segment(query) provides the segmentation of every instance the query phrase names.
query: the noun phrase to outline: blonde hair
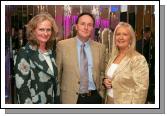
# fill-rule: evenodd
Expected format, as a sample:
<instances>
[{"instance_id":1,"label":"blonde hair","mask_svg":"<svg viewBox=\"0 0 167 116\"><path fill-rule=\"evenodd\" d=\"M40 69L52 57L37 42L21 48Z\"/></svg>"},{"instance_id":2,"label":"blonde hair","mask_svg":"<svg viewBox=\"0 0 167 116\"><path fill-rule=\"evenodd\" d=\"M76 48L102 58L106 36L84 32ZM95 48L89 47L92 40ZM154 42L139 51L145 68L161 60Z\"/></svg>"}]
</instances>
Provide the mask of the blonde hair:
<instances>
[{"instance_id":1,"label":"blonde hair","mask_svg":"<svg viewBox=\"0 0 167 116\"><path fill-rule=\"evenodd\" d=\"M34 31L37 27L37 24L42 22L46 20L47 20L51 23L52 27L52 33L50 38L47 42L46 45L46 49L49 49L53 47L53 43L55 42L53 42L56 38L58 32L58 28L54 18L48 13L46 12L42 12L38 14L32 18L29 22L26 27L27 27L26 33L27 31L27 36L28 40L31 45L37 45L39 48L39 41L35 38Z\"/></svg>"},{"instance_id":2,"label":"blonde hair","mask_svg":"<svg viewBox=\"0 0 167 116\"><path fill-rule=\"evenodd\" d=\"M129 48L127 54L130 58L133 54L134 54L136 45L136 38L135 33L131 25L125 22L119 22L114 31L113 36L112 49L111 56L112 58L116 56L117 56L117 55L119 51L116 45L115 46L115 41L116 33L118 29L118 28L123 27L127 28L129 30L130 34L130 41Z\"/></svg>"}]
</instances>

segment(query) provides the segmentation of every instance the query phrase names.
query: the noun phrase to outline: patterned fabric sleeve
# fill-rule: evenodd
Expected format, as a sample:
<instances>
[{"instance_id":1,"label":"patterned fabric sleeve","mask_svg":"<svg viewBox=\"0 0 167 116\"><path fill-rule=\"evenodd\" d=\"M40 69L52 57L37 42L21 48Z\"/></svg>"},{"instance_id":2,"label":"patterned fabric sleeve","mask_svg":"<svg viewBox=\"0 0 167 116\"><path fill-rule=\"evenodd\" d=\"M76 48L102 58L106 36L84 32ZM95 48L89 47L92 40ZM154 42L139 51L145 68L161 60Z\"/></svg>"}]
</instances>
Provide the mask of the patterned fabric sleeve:
<instances>
[{"instance_id":1,"label":"patterned fabric sleeve","mask_svg":"<svg viewBox=\"0 0 167 116\"><path fill-rule=\"evenodd\" d=\"M28 58L28 54L27 56L28 52L24 49L21 49L19 53L17 54L14 65L15 75L15 79L16 87L17 97L18 103L23 104L30 104L32 103L30 91L30 81L31 83L30 74L30 66Z\"/></svg>"},{"instance_id":2,"label":"patterned fabric sleeve","mask_svg":"<svg viewBox=\"0 0 167 116\"><path fill-rule=\"evenodd\" d=\"M141 104L145 103L146 97L147 99L147 94L149 82L149 74L148 65L145 58L143 57L145 56L139 55L136 57L135 57L132 63L132 68L131 66L132 70L133 78L134 79L135 85L133 97L132 104Z\"/></svg>"}]
</instances>

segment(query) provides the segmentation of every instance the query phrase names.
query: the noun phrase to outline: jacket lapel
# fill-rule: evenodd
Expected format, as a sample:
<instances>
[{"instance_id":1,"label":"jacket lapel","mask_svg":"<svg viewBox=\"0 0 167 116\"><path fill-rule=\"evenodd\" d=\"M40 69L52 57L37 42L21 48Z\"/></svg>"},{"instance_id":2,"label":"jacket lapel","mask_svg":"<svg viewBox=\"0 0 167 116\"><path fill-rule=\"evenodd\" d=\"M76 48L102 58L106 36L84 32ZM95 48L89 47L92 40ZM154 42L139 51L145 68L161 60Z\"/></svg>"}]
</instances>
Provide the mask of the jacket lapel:
<instances>
[{"instance_id":1,"label":"jacket lapel","mask_svg":"<svg viewBox=\"0 0 167 116\"><path fill-rule=\"evenodd\" d=\"M130 58L127 57L129 56L125 56L119 64L118 67L113 74L113 77L115 77L115 75L119 74L119 72L123 70L125 68L126 68L129 63L130 59Z\"/></svg>"},{"instance_id":2,"label":"jacket lapel","mask_svg":"<svg viewBox=\"0 0 167 116\"><path fill-rule=\"evenodd\" d=\"M93 75L96 73L94 68L97 67L96 64L96 59L98 61L99 56L99 52L98 47L94 44L92 40L90 40L90 45L92 57L93 63L93 70L92 71ZM93 76L93 79L95 83L96 81L96 76Z\"/></svg>"},{"instance_id":3,"label":"jacket lapel","mask_svg":"<svg viewBox=\"0 0 167 116\"><path fill-rule=\"evenodd\" d=\"M58 71L57 73L57 66L55 61L55 57L54 57L52 52L50 52L51 64L52 62L53 69L53 73L51 74L56 75L57 75ZM50 68L49 67L49 69L50 69Z\"/></svg>"},{"instance_id":4,"label":"jacket lapel","mask_svg":"<svg viewBox=\"0 0 167 116\"><path fill-rule=\"evenodd\" d=\"M105 74L107 75L107 71L108 71L111 65L116 57L117 56L113 57L115 58L109 59L109 61L106 68Z\"/></svg>"},{"instance_id":5,"label":"jacket lapel","mask_svg":"<svg viewBox=\"0 0 167 116\"><path fill-rule=\"evenodd\" d=\"M70 61L77 61L75 62L74 63L74 67L78 78L80 78L80 69L78 61L78 57L77 46L77 42L76 38L71 38L73 39L72 44L71 51L74 51L72 52L74 57L73 56L74 59Z\"/></svg>"},{"instance_id":6,"label":"jacket lapel","mask_svg":"<svg viewBox=\"0 0 167 116\"><path fill-rule=\"evenodd\" d=\"M126 69L126 67L130 60L131 59L127 57L129 56L125 56L121 61L118 66L117 68L113 74L113 78L111 79L114 79L115 75L119 74L119 72L123 70L125 67ZM107 72L109 69L114 60L115 60L116 56L112 59L110 60L109 61L109 62L107 66L105 74L107 74Z\"/></svg>"},{"instance_id":7,"label":"jacket lapel","mask_svg":"<svg viewBox=\"0 0 167 116\"><path fill-rule=\"evenodd\" d=\"M36 50L30 50L30 55L29 56L33 64L34 66L35 64L35 67L40 69L41 71L46 73L52 76L54 76L54 73L53 73L54 72L56 67L55 68L55 64L52 57L51 53L49 53L53 67L53 71L53 72L51 70L48 65L45 59L44 60L44 56L38 52L37 48Z\"/></svg>"}]
</instances>

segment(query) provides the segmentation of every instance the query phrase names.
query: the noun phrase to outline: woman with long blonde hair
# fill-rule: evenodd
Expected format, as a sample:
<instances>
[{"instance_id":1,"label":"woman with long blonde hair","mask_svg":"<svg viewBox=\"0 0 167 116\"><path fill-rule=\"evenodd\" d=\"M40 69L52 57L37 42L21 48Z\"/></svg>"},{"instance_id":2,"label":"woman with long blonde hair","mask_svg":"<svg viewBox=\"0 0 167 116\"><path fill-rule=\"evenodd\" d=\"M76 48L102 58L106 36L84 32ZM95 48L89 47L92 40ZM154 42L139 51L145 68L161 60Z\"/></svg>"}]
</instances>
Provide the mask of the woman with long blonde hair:
<instances>
[{"instance_id":1,"label":"woman with long blonde hair","mask_svg":"<svg viewBox=\"0 0 167 116\"><path fill-rule=\"evenodd\" d=\"M109 104L144 104L146 100L148 88L149 78L149 71L148 67L147 62L144 56L139 53L135 50L136 39L134 30L130 24L124 22L120 22L116 27L113 34L112 51L111 56L106 69L106 76L103 80L103 84L104 84L107 90L106 99L106 103Z\"/></svg>"}]
</instances>

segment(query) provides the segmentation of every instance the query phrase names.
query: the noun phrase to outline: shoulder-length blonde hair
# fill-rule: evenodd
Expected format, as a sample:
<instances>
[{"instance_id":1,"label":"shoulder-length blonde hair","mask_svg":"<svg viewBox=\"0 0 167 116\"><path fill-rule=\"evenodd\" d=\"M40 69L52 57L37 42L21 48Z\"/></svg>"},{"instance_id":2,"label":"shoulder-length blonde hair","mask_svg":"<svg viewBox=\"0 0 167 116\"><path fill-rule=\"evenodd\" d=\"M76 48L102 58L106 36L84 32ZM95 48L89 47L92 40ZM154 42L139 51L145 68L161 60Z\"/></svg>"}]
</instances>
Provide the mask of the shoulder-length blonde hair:
<instances>
[{"instance_id":1,"label":"shoulder-length blonde hair","mask_svg":"<svg viewBox=\"0 0 167 116\"><path fill-rule=\"evenodd\" d=\"M118 54L119 50L116 45L115 42L117 29L121 27L124 27L128 29L130 34L130 41L129 48L127 54L130 58L133 54L134 53L135 53L136 42L136 38L135 33L131 25L125 22L119 22L114 31L113 36L112 48L111 57L114 57Z\"/></svg>"},{"instance_id":2,"label":"shoulder-length blonde hair","mask_svg":"<svg viewBox=\"0 0 167 116\"><path fill-rule=\"evenodd\" d=\"M46 49L52 49L54 42L53 42L56 38L58 30L57 24L56 23L54 19L49 13L45 12L42 12L38 14L32 18L29 22L26 27L27 27L27 30L26 31L28 40L31 45L37 45L38 48L39 46L39 41L35 38L34 31L37 27L37 23L38 24L46 20L47 20L51 23L52 27L51 26L52 33L50 38L47 42L46 45Z\"/></svg>"}]
</instances>

